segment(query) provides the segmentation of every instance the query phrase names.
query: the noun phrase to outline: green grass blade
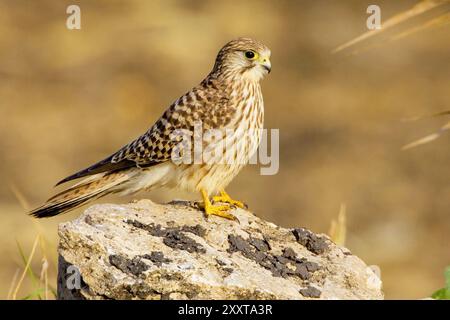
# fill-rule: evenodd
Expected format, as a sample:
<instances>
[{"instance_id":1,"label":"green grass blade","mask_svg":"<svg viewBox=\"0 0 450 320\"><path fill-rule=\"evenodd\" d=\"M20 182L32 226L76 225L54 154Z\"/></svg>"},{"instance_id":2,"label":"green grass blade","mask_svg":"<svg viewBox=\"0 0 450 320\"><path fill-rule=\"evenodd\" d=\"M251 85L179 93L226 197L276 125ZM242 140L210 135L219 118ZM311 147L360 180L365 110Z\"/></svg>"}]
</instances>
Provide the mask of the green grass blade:
<instances>
[{"instance_id":1,"label":"green grass blade","mask_svg":"<svg viewBox=\"0 0 450 320\"><path fill-rule=\"evenodd\" d=\"M444 272L446 285L444 288L438 290L432 294L432 298L434 299L441 300L450 300L450 265L448 268L447 266L445 273Z\"/></svg>"}]
</instances>

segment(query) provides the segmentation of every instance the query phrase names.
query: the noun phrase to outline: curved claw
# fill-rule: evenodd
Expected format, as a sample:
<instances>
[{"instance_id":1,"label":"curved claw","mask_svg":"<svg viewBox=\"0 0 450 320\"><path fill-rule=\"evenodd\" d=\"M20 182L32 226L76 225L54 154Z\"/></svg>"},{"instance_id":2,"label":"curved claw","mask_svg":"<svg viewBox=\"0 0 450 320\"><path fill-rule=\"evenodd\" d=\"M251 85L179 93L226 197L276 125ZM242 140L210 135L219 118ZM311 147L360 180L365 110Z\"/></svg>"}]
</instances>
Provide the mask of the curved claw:
<instances>
[{"instance_id":1,"label":"curved claw","mask_svg":"<svg viewBox=\"0 0 450 320\"><path fill-rule=\"evenodd\" d=\"M201 205L202 209L203 208L207 218L211 215L219 216L220 217L231 220L240 222L239 221L235 216L228 212L231 208L231 206L229 205L213 205L210 201L208 197L206 192L202 191L202 194L204 202Z\"/></svg>"},{"instance_id":2,"label":"curved claw","mask_svg":"<svg viewBox=\"0 0 450 320\"><path fill-rule=\"evenodd\" d=\"M238 221L238 219L233 215L228 212L228 210L231 208L228 206L216 206L212 205L205 208L205 213L207 217L210 215L214 215L227 219L235 221Z\"/></svg>"},{"instance_id":3,"label":"curved claw","mask_svg":"<svg viewBox=\"0 0 450 320\"><path fill-rule=\"evenodd\" d=\"M224 190L221 190L219 196L215 196L212 198L214 202L216 202L227 203L243 209L247 209L248 207L246 204L240 201L232 199Z\"/></svg>"}]
</instances>

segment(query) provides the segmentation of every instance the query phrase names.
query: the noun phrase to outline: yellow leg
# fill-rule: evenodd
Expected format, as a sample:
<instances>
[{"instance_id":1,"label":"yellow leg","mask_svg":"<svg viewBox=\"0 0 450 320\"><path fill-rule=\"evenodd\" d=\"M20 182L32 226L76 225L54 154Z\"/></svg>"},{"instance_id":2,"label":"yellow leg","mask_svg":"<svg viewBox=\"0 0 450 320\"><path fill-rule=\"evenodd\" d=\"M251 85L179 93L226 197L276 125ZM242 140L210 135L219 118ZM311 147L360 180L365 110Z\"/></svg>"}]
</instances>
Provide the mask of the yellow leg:
<instances>
[{"instance_id":1,"label":"yellow leg","mask_svg":"<svg viewBox=\"0 0 450 320\"><path fill-rule=\"evenodd\" d=\"M237 220L237 218L233 215L229 213L228 212L231 206L227 205L213 205L209 199L207 192L203 189L201 189L201 192L203 200L203 205L205 213L207 216L212 215L214 215L222 217L231 220Z\"/></svg>"},{"instance_id":2,"label":"yellow leg","mask_svg":"<svg viewBox=\"0 0 450 320\"><path fill-rule=\"evenodd\" d=\"M216 202L226 203L237 206L237 207L242 208L247 208L247 207L243 202L232 199L225 191L223 188L221 191L220 189L220 195L218 196L213 197L213 201Z\"/></svg>"}]
</instances>

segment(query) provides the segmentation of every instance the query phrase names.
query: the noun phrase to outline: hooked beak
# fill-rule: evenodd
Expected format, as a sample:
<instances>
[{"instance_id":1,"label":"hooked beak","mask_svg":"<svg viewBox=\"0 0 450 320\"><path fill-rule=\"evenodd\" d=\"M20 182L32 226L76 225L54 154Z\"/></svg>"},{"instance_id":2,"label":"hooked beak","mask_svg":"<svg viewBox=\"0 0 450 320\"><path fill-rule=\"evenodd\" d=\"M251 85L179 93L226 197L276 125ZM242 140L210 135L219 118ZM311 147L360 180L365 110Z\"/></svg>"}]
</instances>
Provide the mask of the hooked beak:
<instances>
[{"instance_id":1,"label":"hooked beak","mask_svg":"<svg viewBox=\"0 0 450 320\"><path fill-rule=\"evenodd\" d=\"M261 57L260 62L261 66L269 73L271 72L271 63L268 57Z\"/></svg>"}]
</instances>

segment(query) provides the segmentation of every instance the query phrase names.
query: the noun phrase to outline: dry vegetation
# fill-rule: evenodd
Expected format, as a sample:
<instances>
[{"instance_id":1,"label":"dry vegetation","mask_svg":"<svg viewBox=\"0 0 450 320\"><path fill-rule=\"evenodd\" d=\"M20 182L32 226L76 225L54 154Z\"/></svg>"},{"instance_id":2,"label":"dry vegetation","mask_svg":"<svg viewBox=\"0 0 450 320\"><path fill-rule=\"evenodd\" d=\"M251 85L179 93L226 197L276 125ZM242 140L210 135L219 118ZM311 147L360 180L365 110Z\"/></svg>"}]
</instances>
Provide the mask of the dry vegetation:
<instances>
[{"instance_id":1,"label":"dry vegetation","mask_svg":"<svg viewBox=\"0 0 450 320\"><path fill-rule=\"evenodd\" d=\"M0 218L0 298L53 298L51 288L55 286L57 223L74 218L80 211L53 219L36 222L25 215L25 208L39 204L53 192L51 186L59 179L104 157L145 130L170 102L203 77L210 70L217 48L233 37L247 35L262 40L272 48L273 72L263 84L266 107L266 127L280 129L280 172L274 176L259 176L257 167L246 168L230 187L229 193L245 200L259 216L285 226L304 226L325 233L334 219L333 235L368 263L380 266L387 298L419 298L427 296L442 286L442 270L450 263L449 164L449 136L444 135L433 143L402 152L402 146L442 127L442 116L405 122L401 119L439 113L450 109L450 85L448 1L425 1L426 5L414 0L376 1L382 9L382 21L395 18L388 31L346 45L332 55L333 49L365 33L366 7L374 1L113 1L109 0L79 1L82 11L82 31L68 31L65 27L65 10L70 1L0 1L0 137ZM160 201L193 195L162 191L138 195ZM126 202L125 198L110 198L104 201ZM414 12L402 20L399 13ZM340 216L336 219L341 203L345 203Z\"/></svg>"}]
</instances>

